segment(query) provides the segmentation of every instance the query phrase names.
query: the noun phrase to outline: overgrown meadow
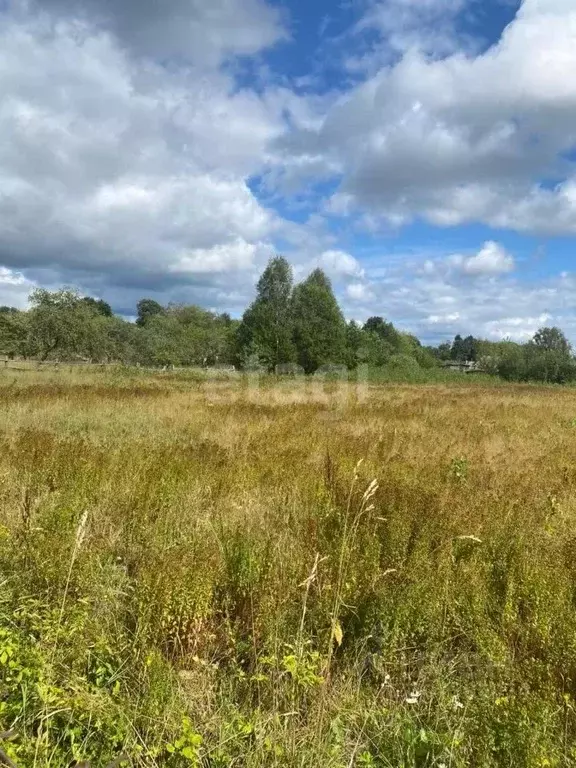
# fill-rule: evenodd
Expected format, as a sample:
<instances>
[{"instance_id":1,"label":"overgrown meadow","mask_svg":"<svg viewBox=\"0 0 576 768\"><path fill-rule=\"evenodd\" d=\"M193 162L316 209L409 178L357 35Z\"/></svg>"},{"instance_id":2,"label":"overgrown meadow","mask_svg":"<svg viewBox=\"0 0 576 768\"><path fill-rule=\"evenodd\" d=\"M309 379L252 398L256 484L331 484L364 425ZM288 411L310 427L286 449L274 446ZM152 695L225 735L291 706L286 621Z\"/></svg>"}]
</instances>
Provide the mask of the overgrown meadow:
<instances>
[{"instance_id":1,"label":"overgrown meadow","mask_svg":"<svg viewBox=\"0 0 576 768\"><path fill-rule=\"evenodd\" d=\"M303 380L208 379L176 374L7 372L0 379L0 729L14 734L0 746L18 767L62 768L87 759L97 768L124 754L130 766L375 768L576 765L576 391L569 389L503 385L457 378L452 384L347 386Z\"/></svg>"}]
</instances>

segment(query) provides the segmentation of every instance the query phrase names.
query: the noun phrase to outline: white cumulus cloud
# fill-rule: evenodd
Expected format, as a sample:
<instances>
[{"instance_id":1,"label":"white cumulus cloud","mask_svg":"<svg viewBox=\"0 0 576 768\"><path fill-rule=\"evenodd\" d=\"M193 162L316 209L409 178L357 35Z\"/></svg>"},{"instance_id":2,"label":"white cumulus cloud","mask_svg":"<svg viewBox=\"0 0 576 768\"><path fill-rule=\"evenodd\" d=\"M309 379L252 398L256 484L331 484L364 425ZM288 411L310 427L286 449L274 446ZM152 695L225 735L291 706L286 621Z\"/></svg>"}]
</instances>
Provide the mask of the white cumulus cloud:
<instances>
[{"instance_id":1,"label":"white cumulus cloud","mask_svg":"<svg viewBox=\"0 0 576 768\"><path fill-rule=\"evenodd\" d=\"M487 241L478 253L472 256L455 255L449 258L449 263L459 269L462 273L473 276L490 276L508 273L514 271L515 263L513 256L507 252L505 248L496 242L492 241Z\"/></svg>"},{"instance_id":2,"label":"white cumulus cloud","mask_svg":"<svg viewBox=\"0 0 576 768\"><path fill-rule=\"evenodd\" d=\"M374 295L370 287L364 283L352 283L346 287L346 296L355 302L365 302L373 299Z\"/></svg>"},{"instance_id":3,"label":"white cumulus cloud","mask_svg":"<svg viewBox=\"0 0 576 768\"><path fill-rule=\"evenodd\" d=\"M319 261L322 268L332 276L337 278L362 277L365 272L359 262L350 254L344 251L338 250L326 250L320 257Z\"/></svg>"},{"instance_id":4,"label":"white cumulus cloud","mask_svg":"<svg viewBox=\"0 0 576 768\"><path fill-rule=\"evenodd\" d=\"M326 208L336 215L368 213L395 227L422 218L439 227L450 227L473 222L530 233L576 234L576 163L569 158L576 145L576 80L568 74L576 70L576 4L567 0L524 0L514 20L504 31L500 40L482 54L455 52L440 58L428 56L417 43L407 47L399 60L385 66L361 84L342 94L327 111L321 127L300 132L282 139L283 160L293 177L301 157L325 157L324 171L340 181L339 188ZM386 14L403 7L401 0L377 8Z\"/></svg>"},{"instance_id":5,"label":"white cumulus cloud","mask_svg":"<svg viewBox=\"0 0 576 768\"><path fill-rule=\"evenodd\" d=\"M73 284L108 296L177 291L187 283L189 301L215 302L223 286L214 277L220 263L245 268L242 283L249 288L278 224L278 216L259 202L248 185L249 177L261 167L269 142L284 130L282 100L237 87L232 76L212 65L211 53L201 62L179 67L165 67L129 48L118 18L154 28L160 8L157 4L102 4L103 17L96 18L96 3L42 2L42 6L58 13L41 12L33 2L13 4L0 12L0 263L36 282ZM221 1L211 4L180 2L184 24L201 25L206 42L222 51L247 52L266 44L268 32L256 40L262 2Z\"/></svg>"}]
</instances>

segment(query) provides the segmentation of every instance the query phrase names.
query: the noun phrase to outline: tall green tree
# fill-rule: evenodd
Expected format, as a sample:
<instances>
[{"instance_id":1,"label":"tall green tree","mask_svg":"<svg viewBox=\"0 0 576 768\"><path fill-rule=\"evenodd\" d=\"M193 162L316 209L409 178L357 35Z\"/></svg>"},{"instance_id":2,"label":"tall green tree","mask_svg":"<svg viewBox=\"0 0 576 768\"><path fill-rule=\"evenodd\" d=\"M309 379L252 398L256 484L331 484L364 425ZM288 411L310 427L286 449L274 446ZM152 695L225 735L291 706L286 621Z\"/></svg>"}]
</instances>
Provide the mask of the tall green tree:
<instances>
[{"instance_id":1,"label":"tall green tree","mask_svg":"<svg viewBox=\"0 0 576 768\"><path fill-rule=\"evenodd\" d=\"M230 338L232 334L233 322L229 316L225 315L221 316L197 306L193 305L169 305L167 312L168 316L175 318L185 331L182 337L186 349L182 360L188 360L187 364L212 365L216 363L230 362Z\"/></svg>"},{"instance_id":2,"label":"tall green tree","mask_svg":"<svg viewBox=\"0 0 576 768\"><path fill-rule=\"evenodd\" d=\"M136 327L140 361L152 365L200 366L231 362L235 327L235 322L229 316L222 316L194 305L171 304L160 312L147 316L144 324Z\"/></svg>"},{"instance_id":3,"label":"tall green tree","mask_svg":"<svg viewBox=\"0 0 576 768\"><path fill-rule=\"evenodd\" d=\"M83 301L76 291L65 289L53 292L41 288L33 291L30 297L31 307L28 320L28 344L31 352L43 361L51 357L65 359L84 356L99 359L107 357L107 342L106 323L109 319L104 317L92 306Z\"/></svg>"},{"instance_id":4,"label":"tall green tree","mask_svg":"<svg viewBox=\"0 0 576 768\"><path fill-rule=\"evenodd\" d=\"M402 345L401 335L391 322L389 322L379 316L375 316L368 319L364 326L364 330L368 332L374 333L391 346L393 350L399 350Z\"/></svg>"},{"instance_id":5,"label":"tall green tree","mask_svg":"<svg viewBox=\"0 0 576 768\"><path fill-rule=\"evenodd\" d=\"M457 361L464 361L465 357L464 340L460 334L457 334L454 339L451 349L451 359Z\"/></svg>"},{"instance_id":6,"label":"tall green tree","mask_svg":"<svg viewBox=\"0 0 576 768\"><path fill-rule=\"evenodd\" d=\"M464 338L459 334L455 336L451 349L450 354L451 359L459 362L472 361L477 361L481 354L481 344L480 340L471 335Z\"/></svg>"},{"instance_id":7,"label":"tall green tree","mask_svg":"<svg viewBox=\"0 0 576 768\"><path fill-rule=\"evenodd\" d=\"M531 341L524 348L524 355L526 370L526 378L530 380L542 381L546 383L563 383L574 380L576 373L576 366L572 354L572 347L564 333L557 327L545 327L539 329Z\"/></svg>"},{"instance_id":8,"label":"tall green tree","mask_svg":"<svg viewBox=\"0 0 576 768\"><path fill-rule=\"evenodd\" d=\"M438 359L443 361L447 361L451 359L452 345L448 342L443 342L437 348L431 347L430 349L431 353L435 355Z\"/></svg>"},{"instance_id":9,"label":"tall green tree","mask_svg":"<svg viewBox=\"0 0 576 768\"><path fill-rule=\"evenodd\" d=\"M349 368L355 368L362 360L362 352L365 333L362 328L355 320L351 320L347 325L346 330L346 363Z\"/></svg>"},{"instance_id":10,"label":"tall green tree","mask_svg":"<svg viewBox=\"0 0 576 768\"><path fill-rule=\"evenodd\" d=\"M379 334L372 330L363 330L363 343L358 356L358 362L366 364L373 367L381 367L387 364L395 353L395 349L393 345Z\"/></svg>"},{"instance_id":11,"label":"tall green tree","mask_svg":"<svg viewBox=\"0 0 576 768\"><path fill-rule=\"evenodd\" d=\"M333 292L330 281L322 270L316 268L308 278L294 289L293 306L294 328L294 340L297 352L297 360L307 373L311 373L321 366L327 364L341 364L346 362L347 343L346 323Z\"/></svg>"},{"instance_id":12,"label":"tall green tree","mask_svg":"<svg viewBox=\"0 0 576 768\"><path fill-rule=\"evenodd\" d=\"M550 352L556 352L568 356L571 354L572 349L571 345L563 332L557 327L545 327L538 330L531 343L539 350Z\"/></svg>"},{"instance_id":13,"label":"tall green tree","mask_svg":"<svg viewBox=\"0 0 576 768\"><path fill-rule=\"evenodd\" d=\"M92 308L99 314L105 317L109 318L113 316L113 312L112 308L109 303L102 299L96 299L90 296L86 296L81 299L83 303Z\"/></svg>"},{"instance_id":14,"label":"tall green tree","mask_svg":"<svg viewBox=\"0 0 576 768\"><path fill-rule=\"evenodd\" d=\"M261 363L272 370L278 364L295 361L295 351L293 340L292 304L293 278L292 269L284 257L274 257L269 262L257 284L257 295L255 300L245 312L238 330L239 358L244 358L249 350L257 349Z\"/></svg>"},{"instance_id":15,"label":"tall green tree","mask_svg":"<svg viewBox=\"0 0 576 768\"><path fill-rule=\"evenodd\" d=\"M165 314L165 310L164 307L154 300L149 298L142 298L137 305L137 315L136 324L141 327L145 326L150 319L156 316Z\"/></svg>"},{"instance_id":16,"label":"tall green tree","mask_svg":"<svg viewBox=\"0 0 576 768\"><path fill-rule=\"evenodd\" d=\"M0 354L10 357L14 357L18 355L26 356L26 343L28 335L28 313L9 307L0 307Z\"/></svg>"}]
</instances>

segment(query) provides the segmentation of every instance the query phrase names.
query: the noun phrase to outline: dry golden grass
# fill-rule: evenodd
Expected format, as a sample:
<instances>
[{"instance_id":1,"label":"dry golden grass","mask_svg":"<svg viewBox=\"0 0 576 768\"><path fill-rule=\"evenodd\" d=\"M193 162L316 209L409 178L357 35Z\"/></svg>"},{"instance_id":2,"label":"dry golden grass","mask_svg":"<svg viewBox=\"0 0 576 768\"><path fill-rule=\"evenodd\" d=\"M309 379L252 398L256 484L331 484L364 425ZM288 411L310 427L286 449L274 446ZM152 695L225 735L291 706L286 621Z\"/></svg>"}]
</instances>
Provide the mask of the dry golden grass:
<instances>
[{"instance_id":1,"label":"dry golden grass","mask_svg":"<svg viewBox=\"0 0 576 768\"><path fill-rule=\"evenodd\" d=\"M559 766L576 764L576 390L482 384L355 386L241 378L217 381L189 377L77 372L6 373L0 383L0 564L3 593L0 602L0 729L16 728L17 738L8 748L22 766L66 766L73 759L109 760L125 750L134 765L271 766Z\"/></svg>"}]
</instances>

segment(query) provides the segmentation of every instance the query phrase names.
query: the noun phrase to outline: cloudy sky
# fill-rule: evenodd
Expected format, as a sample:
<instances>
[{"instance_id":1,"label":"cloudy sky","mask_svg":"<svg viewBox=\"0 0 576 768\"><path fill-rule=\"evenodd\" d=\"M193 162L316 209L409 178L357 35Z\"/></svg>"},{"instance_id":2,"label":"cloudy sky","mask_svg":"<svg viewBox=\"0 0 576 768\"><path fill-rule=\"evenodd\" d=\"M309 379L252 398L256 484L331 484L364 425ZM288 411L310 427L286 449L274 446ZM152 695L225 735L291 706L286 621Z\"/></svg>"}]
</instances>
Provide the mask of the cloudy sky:
<instances>
[{"instance_id":1,"label":"cloudy sky","mask_svg":"<svg viewBox=\"0 0 576 768\"><path fill-rule=\"evenodd\" d=\"M30 287L70 285L110 301L117 311L132 316L137 298L192 302L238 315L253 296L255 279L272 253L284 253L294 265L297 278L319 264L330 274L348 318L362 319L378 313L432 342L468 331L491 338L529 336L542 324L560 324L576 342L576 3L570 0L181 0L0 0L0 303L24 306Z\"/></svg>"}]
</instances>

